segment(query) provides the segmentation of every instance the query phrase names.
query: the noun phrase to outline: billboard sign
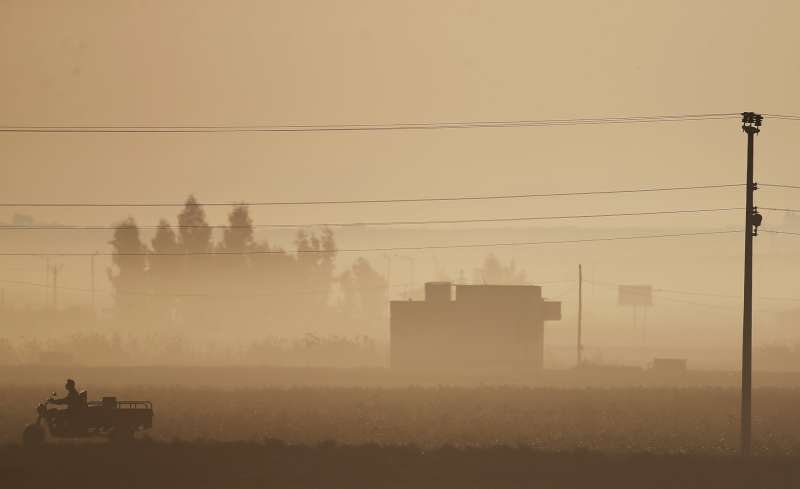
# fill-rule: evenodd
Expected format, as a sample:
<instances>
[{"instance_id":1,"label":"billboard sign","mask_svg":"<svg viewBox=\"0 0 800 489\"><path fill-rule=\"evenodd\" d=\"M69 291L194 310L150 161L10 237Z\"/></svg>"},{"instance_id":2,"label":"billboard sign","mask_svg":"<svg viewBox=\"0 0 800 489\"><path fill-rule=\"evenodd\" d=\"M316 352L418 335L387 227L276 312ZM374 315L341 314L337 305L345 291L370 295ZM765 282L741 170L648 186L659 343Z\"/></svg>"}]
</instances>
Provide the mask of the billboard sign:
<instances>
[{"instance_id":1,"label":"billboard sign","mask_svg":"<svg viewBox=\"0 0 800 489\"><path fill-rule=\"evenodd\" d=\"M651 285L619 285L618 290L618 305L623 306L652 306L652 292L653 290Z\"/></svg>"}]
</instances>

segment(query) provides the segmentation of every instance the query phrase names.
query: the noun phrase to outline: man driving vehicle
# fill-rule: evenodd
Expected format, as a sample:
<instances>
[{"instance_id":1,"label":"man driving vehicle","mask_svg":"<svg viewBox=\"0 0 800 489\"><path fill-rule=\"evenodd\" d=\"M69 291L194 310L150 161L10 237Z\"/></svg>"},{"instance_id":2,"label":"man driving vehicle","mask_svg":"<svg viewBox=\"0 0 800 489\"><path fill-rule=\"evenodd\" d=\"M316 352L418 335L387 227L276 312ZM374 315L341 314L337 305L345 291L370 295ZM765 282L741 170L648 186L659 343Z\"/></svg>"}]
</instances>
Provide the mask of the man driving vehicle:
<instances>
[{"instance_id":1,"label":"man driving vehicle","mask_svg":"<svg viewBox=\"0 0 800 489\"><path fill-rule=\"evenodd\" d=\"M72 379L67 379L65 386L67 393L65 397L58 399L53 399L49 401L50 404L59 405L66 405L68 410L69 411L73 412L77 410L81 407L82 403L78 390L76 388L76 382Z\"/></svg>"}]
</instances>

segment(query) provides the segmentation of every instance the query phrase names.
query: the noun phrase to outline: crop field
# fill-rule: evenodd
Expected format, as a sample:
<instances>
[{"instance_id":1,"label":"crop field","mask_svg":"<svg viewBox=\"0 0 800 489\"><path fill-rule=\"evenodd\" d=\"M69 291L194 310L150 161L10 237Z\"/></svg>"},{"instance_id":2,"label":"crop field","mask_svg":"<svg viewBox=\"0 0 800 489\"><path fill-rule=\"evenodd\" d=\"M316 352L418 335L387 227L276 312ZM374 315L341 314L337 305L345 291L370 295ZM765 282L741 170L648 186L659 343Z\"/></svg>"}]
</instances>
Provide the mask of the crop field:
<instances>
[{"instance_id":1,"label":"crop field","mask_svg":"<svg viewBox=\"0 0 800 489\"><path fill-rule=\"evenodd\" d=\"M40 385L6 385L0 400L0 479L16 488L54 485L73 487L209 487L333 487L372 488L637 487L703 488L798 487L800 483L800 420L795 413L800 401L800 388L759 388L754 391L754 429L756 458L742 459L736 455L738 440L738 390L730 387L635 387L559 389L503 386L493 387L325 387L199 388L156 386L91 387L91 399L106 394L154 401L155 428L131 444L100 442L55 441L37 449L19 446L21 429L34 419L34 407L48 392Z\"/></svg>"},{"instance_id":2,"label":"crop field","mask_svg":"<svg viewBox=\"0 0 800 489\"><path fill-rule=\"evenodd\" d=\"M146 436L155 441L195 441L250 442L276 439L292 444L316 444L329 441L344 445L371 444L390 445L411 444L426 448L448 445L458 447L521 446L544 450L595 450L610 453L735 453L738 442L739 416L738 391L733 388L608 388L566 389L511 387L406 387L402 388L314 387L243 389L212 389L168 387L100 387L89 393L92 399L108 393L129 399L146 399L154 402L155 426ZM800 418L796 414L800 399L800 389L762 388L754 390L754 442L758 454L800 454ZM0 443L19 443L22 427L34 420L36 403L48 394L40 387L6 386L0 399Z\"/></svg>"}]
</instances>

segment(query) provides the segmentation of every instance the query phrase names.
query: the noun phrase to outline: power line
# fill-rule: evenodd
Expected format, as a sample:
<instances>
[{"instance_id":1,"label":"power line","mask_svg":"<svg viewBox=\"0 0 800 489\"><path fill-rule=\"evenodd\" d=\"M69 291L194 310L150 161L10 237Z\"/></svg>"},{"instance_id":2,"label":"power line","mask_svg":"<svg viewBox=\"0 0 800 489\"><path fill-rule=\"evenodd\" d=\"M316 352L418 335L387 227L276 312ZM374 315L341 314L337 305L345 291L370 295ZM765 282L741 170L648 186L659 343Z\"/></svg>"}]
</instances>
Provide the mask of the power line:
<instances>
[{"instance_id":1,"label":"power line","mask_svg":"<svg viewBox=\"0 0 800 489\"><path fill-rule=\"evenodd\" d=\"M657 294L672 294L694 296L711 297L742 300L742 295L734 295L704 292L657 288L652 288L651 291ZM738 305L701 303L660 295L659 297L664 300L689 304L698 306L722 309L738 308ZM775 297L761 296L756 298L760 300L785 301L800 302L800 298L788 297ZM615 288L620 286L620 284L598 281L586 281L589 283L602 286L609 288ZM758 312L774 313L776 311L765 310L763 309ZM627 293L636 294L634 290Z\"/></svg>"},{"instance_id":2,"label":"power line","mask_svg":"<svg viewBox=\"0 0 800 489\"><path fill-rule=\"evenodd\" d=\"M704 303L701 303L663 296L660 298L672 302L692 305L695 306L716 309L723 309L728 310L737 306ZM612 288L617 288L620 284L597 281L588 281L586 282L595 285L600 285L601 287ZM658 293L659 289L652 289L652 293Z\"/></svg>"},{"instance_id":3,"label":"power line","mask_svg":"<svg viewBox=\"0 0 800 489\"><path fill-rule=\"evenodd\" d=\"M267 293L233 294L228 294L212 292L179 292L125 289L112 290L104 289L95 289L94 292L113 295L155 296L180 297L214 297L235 299L238 298L248 298L271 297L290 295L301 295L326 294L330 293L330 289L285 290L272 291ZM12 280L0 280L0 283L43 288L53 288L52 284ZM406 287L405 284L395 284L384 287L362 287L353 289L358 291L379 290ZM58 289L67 291L93 293L92 289L77 287L58 286Z\"/></svg>"},{"instance_id":4,"label":"power line","mask_svg":"<svg viewBox=\"0 0 800 489\"><path fill-rule=\"evenodd\" d=\"M505 194L478 196L464 196L430 197L379 199L333 200L288 201L266 201L246 203L242 202L205 202L188 205L207 206L234 206L238 205L257 206L289 206L312 205L366 204L430 202L457 201L475 201L578 196L621 194L716 189L740 187L745 184L715 184L713 185L701 185L662 187L649 187L626 189L620 189L562 192L515 194ZM0 207L185 207L187 203L161 202L131 202L127 203L97 202L51 202L47 203L39 202L0 203Z\"/></svg>"},{"instance_id":5,"label":"power line","mask_svg":"<svg viewBox=\"0 0 800 489\"><path fill-rule=\"evenodd\" d=\"M654 292L668 293L681 295L702 296L724 298L733 298L741 300L742 296L741 295L700 292L680 290L670 289L660 289L653 289ZM791 297L758 296L757 299L762 300L787 301L800 301L800 298Z\"/></svg>"},{"instance_id":6,"label":"power line","mask_svg":"<svg viewBox=\"0 0 800 489\"><path fill-rule=\"evenodd\" d=\"M357 252L377 252L410 251L441 249L483 248L490 247L527 246L540 245L619 241L646 239L705 236L729 234L740 232L735 230L721 230L716 231L640 235L544 241L510 242L466 244L418 246L385 247L381 248L360 248L325 250L295 250L296 254L327 254ZM117 253L113 252L87 253L82 252L74 253L52 252L0 252L0 256L133 256L171 256L234 255L267 255L276 254L281 255L289 253L282 250L263 250L221 251L183 252L170 253L160 252L125 252Z\"/></svg>"},{"instance_id":7,"label":"power line","mask_svg":"<svg viewBox=\"0 0 800 489\"><path fill-rule=\"evenodd\" d=\"M800 232L792 232L775 230L767 229L761 229L760 232L764 232L766 233L782 235L795 236L800 236Z\"/></svg>"},{"instance_id":8,"label":"power line","mask_svg":"<svg viewBox=\"0 0 800 489\"><path fill-rule=\"evenodd\" d=\"M765 207L759 206L758 209L761 210L778 211L791 212L795 213L800 212L800 209L785 208L781 208Z\"/></svg>"},{"instance_id":9,"label":"power line","mask_svg":"<svg viewBox=\"0 0 800 489\"><path fill-rule=\"evenodd\" d=\"M52 125L48 126L36 125L0 126L0 132L33 133L202 133L295 132L392 131L458 129L491 128L565 126L585 125L678 122L728 119L740 117L738 113L706 113L697 114L607 117L562 119L520 120L466 121L407 123L344 124L255 125Z\"/></svg>"},{"instance_id":10,"label":"power line","mask_svg":"<svg viewBox=\"0 0 800 489\"><path fill-rule=\"evenodd\" d=\"M741 210L741 207L690 209L615 213L517 217L427 220L375 221L347 222L312 223L304 224L254 224L249 226L231 225L184 225L168 226L172 229L239 229L274 228L331 227L391 226L443 224L484 223L519 222L545 220L557 220L647 216L701 213L708 213ZM0 230L106 230L129 229L158 229L162 226L144 225L121 225L117 226L99 225L0 225Z\"/></svg>"},{"instance_id":11,"label":"power line","mask_svg":"<svg viewBox=\"0 0 800 489\"><path fill-rule=\"evenodd\" d=\"M776 184L762 183L758 183L759 187L779 188L790 189L800 189L800 185L796 185Z\"/></svg>"},{"instance_id":12,"label":"power line","mask_svg":"<svg viewBox=\"0 0 800 489\"><path fill-rule=\"evenodd\" d=\"M289 295L304 295L327 294L331 292L330 288L324 289L286 290L278 290L267 292L257 292L245 294L228 294L216 292L185 292L150 290L120 289L95 289L94 292L110 295L126 295L158 297L196 297L227 298L231 299L244 298L277 297ZM51 289L54 285L46 283L12 280L0 280L4 284L26 286ZM349 290L362 291L368 291L403 288L407 288L408 284L392 284L383 286L371 287L358 287ZM79 287L59 286L58 289L66 291L92 293L92 289ZM569 280L552 280L548 281L537 281L535 285L541 285L570 282Z\"/></svg>"},{"instance_id":13,"label":"power line","mask_svg":"<svg viewBox=\"0 0 800 489\"><path fill-rule=\"evenodd\" d=\"M784 114L764 114L765 117L784 120L795 120L800 121L800 115Z\"/></svg>"}]
</instances>

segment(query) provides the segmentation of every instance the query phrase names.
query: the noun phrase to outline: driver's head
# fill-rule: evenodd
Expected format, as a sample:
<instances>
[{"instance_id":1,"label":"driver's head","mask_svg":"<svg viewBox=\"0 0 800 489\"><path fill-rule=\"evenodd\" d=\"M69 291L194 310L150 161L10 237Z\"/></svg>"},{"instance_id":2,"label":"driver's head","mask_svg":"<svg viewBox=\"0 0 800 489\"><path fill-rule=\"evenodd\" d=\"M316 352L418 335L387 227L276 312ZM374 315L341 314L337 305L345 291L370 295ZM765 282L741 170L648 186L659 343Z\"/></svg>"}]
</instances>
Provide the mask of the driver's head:
<instances>
[{"instance_id":1,"label":"driver's head","mask_svg":"<svg viewBox=\"0 0 800 489\"><path fill-rule=\"evenodd\" d=\"M74 390L75 388L76 383L75 382L73 379L67 379L65 385L65 389L70 390Z\"/></svg>"}]
</instances>

